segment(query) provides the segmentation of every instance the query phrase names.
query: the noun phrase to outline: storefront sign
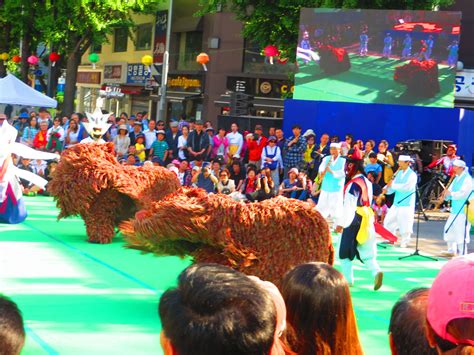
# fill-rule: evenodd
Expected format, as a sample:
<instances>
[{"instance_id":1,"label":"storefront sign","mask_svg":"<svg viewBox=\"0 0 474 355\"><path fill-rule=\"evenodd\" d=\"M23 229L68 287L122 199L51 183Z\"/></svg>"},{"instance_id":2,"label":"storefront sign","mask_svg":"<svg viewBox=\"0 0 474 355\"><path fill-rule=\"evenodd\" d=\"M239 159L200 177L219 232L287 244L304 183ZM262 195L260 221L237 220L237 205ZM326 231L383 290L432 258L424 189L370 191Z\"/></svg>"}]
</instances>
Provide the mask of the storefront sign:
<instances>
[{"instance_id":1,"label":"storefront sign","mask_svg":"<svg viewBox=\"0 0 474 355\"><path fill-rule=\"evenodd\" d=\"M109 64L105 64L104 67L104 83L124 83L125 81L125 74L126 63L113 63Z\"/></svg>"},{"instance_id":2,"label":"storefront sign","mask_svg":"<svg viewBox=\"0 0 474 355\"><path fill-rule=\"evenodd\" d=\"M258 97L263 97L280 98L290 92L293 92L294 88L293 82L286 80L254 78L238 77L227 77L227 89L231 91L244 93L250 95Z\"/></svg>"},{"instance_id":3,"label":"storefront sign","mask_svg":"<svg viewBox=\"0 0 474 355\"><path fill-rule=\"evenodd\" d=\"M75 81L79 84L93 84L97 85L101 84L101 72L95 71L79 71L77 75L77 81Z\"/></svg>"},{"instance_id":4,"label":"storefront sign","mask_svg":"<svg viewBox=\"0 0 474 355\"><path fill-rule=\"evenodd\" d=\"M166 37L168 22L168 10L163 11L158 11L156 15L155 30L155 36L153 52L153 59L155 64L163 64L163 58L166 48Z\"/></svg>"},{"instance_id":5,"label":"storefront sign","mask_svg":"<svg viewBox=\"0 0 474 355\"><path fill-rule=\"evenodd\" d=\"M456 72L455 98L463 99L474 100L474 70L465 70L461 71Z\"/></svg>"},{"instance_id":6,"label":"storefront sign","mask_svg":"<svg viewBox=\"0 0 474 355\"><path fill-rule=\"evenodd\" d=\"M170 74L168 77L168 83L167 85L170 90L178 91L191 92L201 93L203 90L203 79L201 75L174 75Z\"/></svg>"},{"instance_id":7,"label":"storefront sign","mask_svg":"<svg viewBox=\"0 0 474 355\"><path fill-rule=\"evenodd\" d=\"M145 85L148 78L149 80L150 76L150 73L149 68L144 65L140 63L135 63L133 64L128 64L127 69L127 75L126 82L127 84L138 85Z\"/></svg>"}]
</instances>

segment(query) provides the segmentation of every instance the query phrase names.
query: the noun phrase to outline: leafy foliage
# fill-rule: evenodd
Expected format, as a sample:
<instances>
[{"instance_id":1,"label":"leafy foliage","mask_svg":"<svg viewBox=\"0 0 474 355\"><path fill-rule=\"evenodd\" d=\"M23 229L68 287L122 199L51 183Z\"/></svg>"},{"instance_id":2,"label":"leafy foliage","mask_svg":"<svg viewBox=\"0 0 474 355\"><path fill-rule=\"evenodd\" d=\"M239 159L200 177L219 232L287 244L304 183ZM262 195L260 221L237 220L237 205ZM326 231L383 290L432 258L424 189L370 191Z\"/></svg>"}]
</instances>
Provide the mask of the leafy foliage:
<instances>
[{"instance_id":1,"label":"leafy foliage","mask_svg":"<svg viewBox=\"0 0 474 355\"><path fill-rule=\"evenodd\" d=\"M202 8L199 14L213 13L222 7L228 7L244 25L243 36L262 47L271 44L289 51L290 59L294 59L298 34L299 13L301 8L345 8L380 9L430 10L437 6L453 4L454 0L278 0L274 1L262 0L199 0Z\"/></svg>"}]
</instances>

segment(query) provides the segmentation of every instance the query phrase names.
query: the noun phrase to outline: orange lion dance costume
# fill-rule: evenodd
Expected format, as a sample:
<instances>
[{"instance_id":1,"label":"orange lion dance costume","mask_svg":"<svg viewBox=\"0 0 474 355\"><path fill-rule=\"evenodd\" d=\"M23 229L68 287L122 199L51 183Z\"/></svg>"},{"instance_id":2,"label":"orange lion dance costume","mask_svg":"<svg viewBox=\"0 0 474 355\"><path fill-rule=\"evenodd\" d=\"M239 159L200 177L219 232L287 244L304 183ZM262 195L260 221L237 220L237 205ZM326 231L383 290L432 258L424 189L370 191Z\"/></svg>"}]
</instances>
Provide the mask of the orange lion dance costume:
<instances>
[{"instance_id":1,"label":"orange lion dance costume","mask_svg":"<svg viewBox=\"0 0 474 355\"><path fill-rule=\"evenodd\" d=\"M216 262L278 284L285 272L294 266L304 262L321 261L333 264L334 252L328 225L317 211L304 202L278 197L258 203L248 203L238 202L225 195L207 194L204 190L180 188L176 175L164 168L122 166L115 159L112 144L80 144L64 151L50 187L61 211L59 218L75 215L80 215L84 220L90 242L110 243L117 225L124 234L129 247L160 255L192 256L195 262Z\"/></svg>"},{"instance_id":2,"label":"orange lion dance costume","mask_svg":"<svg viewBox=\"0 0 474 355\"><path fill-rule=\"evenodd\" d=\"M334 254L330 233L326 222L316 210L311 208L305 202L279 197L256 203L247 203L237 202L225 195L209 194L200 189L182 189L160 201L154 202L147 210L138 212L135 219L122 223L120 228L126 237L129 247L158 254L185 256L190 254L196 262L212 262L226 265L238 270L278 284L285 272L294 266L305 262L322 261L333 264Z\"/></svg>"},{"instance_id":3,"label":"orange lion dance costume","mask_svg":"<svg viewBox=\"0 0 474 355\"><path fill-rule=\"evenodd\" d=\"M156 167L143 167L125 166L118 163L114 153L114 147L112 143L103 144L92 143L88 144L78 144L64 151L58 164L54 178L49 185L50 192L55 198L57 205L60 210L59 219L71 216L79 215L85 222L89 242L102 244L111 243L112 239L115 234L115 228L121 222L133 217L136 211L150 205L152 201L160 200L166 195L175 191L180 187L179 182L175 174L167 169Z\"/></svg>"}]
</instances>

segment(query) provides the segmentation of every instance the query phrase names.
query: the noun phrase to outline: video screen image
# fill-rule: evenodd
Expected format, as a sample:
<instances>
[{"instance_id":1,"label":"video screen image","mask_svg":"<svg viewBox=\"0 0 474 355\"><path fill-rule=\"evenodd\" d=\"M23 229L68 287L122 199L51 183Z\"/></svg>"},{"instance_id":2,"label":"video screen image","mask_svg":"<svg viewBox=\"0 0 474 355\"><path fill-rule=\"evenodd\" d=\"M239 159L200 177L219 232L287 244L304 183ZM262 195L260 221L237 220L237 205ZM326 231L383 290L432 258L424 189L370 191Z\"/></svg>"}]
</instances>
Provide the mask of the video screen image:
<instances>
[{"instance_id":1,"label":"video screen image","mask_svg":"<svg viewBox=\"0 0 474 355\"><path fill-rule=\"evenodd\" d=\"M298 71L295 77L294 99L310 100L411 105L452 108L454 104L454 87L460 37L461 12L432 11L319 9L306 8L301 10L297 54Z\"/></svg>"}]
</instances>

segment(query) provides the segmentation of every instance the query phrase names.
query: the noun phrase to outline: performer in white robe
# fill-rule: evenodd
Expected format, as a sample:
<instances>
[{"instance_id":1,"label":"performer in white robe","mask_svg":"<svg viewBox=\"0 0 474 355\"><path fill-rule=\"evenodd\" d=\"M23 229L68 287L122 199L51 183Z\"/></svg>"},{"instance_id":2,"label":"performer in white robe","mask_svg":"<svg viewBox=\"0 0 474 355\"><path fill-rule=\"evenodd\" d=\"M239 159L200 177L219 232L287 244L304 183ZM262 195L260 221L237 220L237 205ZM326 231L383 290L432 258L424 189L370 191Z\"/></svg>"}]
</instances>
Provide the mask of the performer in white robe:
<instances>
[{"instance_id":1,"label":"performer in white robe","mask_svg":"<svg viewBox=\"0 0 474 355\"><path fill-rule=\"evenodd\" d=\"M459 255L468 254L467 247L470 241L470 232L471 224L466 220L465 205L466 200L474 195L470 195L473 189L473 185L472 178L469 173L465 162L461 160L455 160L453 163L453 170L455 175L454 179L445 194L445 199L451 201L451 209L449 217L444 228L444 239L448 245L448 253L450 254ZM464 236L466 236L466 245L464 245Z\"/></svg>"},{"instance_id":2,"label":"performer in white robe","mask_svg":"<svg viewBox=\"0 0 474 355\"><path fill-rule=\"evenodd\" d=\"M372 183L364 176L363 157L358 148L356 147L349 151L345 168L347 175L350 179L344 188L344 193L343 212L340 219L340 223L336 228L336 232L342 233L337 255L340 260L343 275L351 286L354 284L352 261L357 258L371 271L374 278L374 290L378 290L382 286L383 274L376 259L377 254L376 235L374 225L374 213L371 208L373 196Z\"/></svg>"},{"instance_id":3,"label":"performer in white robe","mask_svg":"<svg viewBox=\"0 0 474 355\"><path fill-rule=\"evenodd\" d=\"M0 114L0 223L6 223L13 224L22 222L27 215L22 196L22 190L19 182L19 178L26 180L44 189L47 181L35 174L18 168L14 165L12 158L12 154L30 159L42 159L46 160L59 158L59 155L50 153L36 151L22 144L14 142L18 134L17 130L8 123L4 114Z\"/></svg>"},{"instance_id":4,"label":"performer in white robe","mask_svg":"<svg viewBox=\"0 0 474 355\"><path fill-rule=\"evenodd\" d=\"M330 217L334 219L335 225L339 224L338 220L341 216L343 203L343 192L346 173L344 169L345 165L345 159L340 155L341 143L331 143L329 156L324 157L319 168L320 179L322 180L320 196L316 207L319 213L326 219Z\"/></svg>"},{"instance_id":5,"label":"performer in white robe","mask_svg":"<svg viewBox=\"0 0 474 355\"><path fill-rule=\"evenodd\" d=\"M395 193L393 204L388 211L384 221L384 227L394 234L398 233L401 238L400 246L405 249L410 241L413 230L415 211L417 175L410 167L412 160L408 155L400 155L398 161L399 169L392 180L384 187L384 193Z\"/></svg>"}]
</instances>

